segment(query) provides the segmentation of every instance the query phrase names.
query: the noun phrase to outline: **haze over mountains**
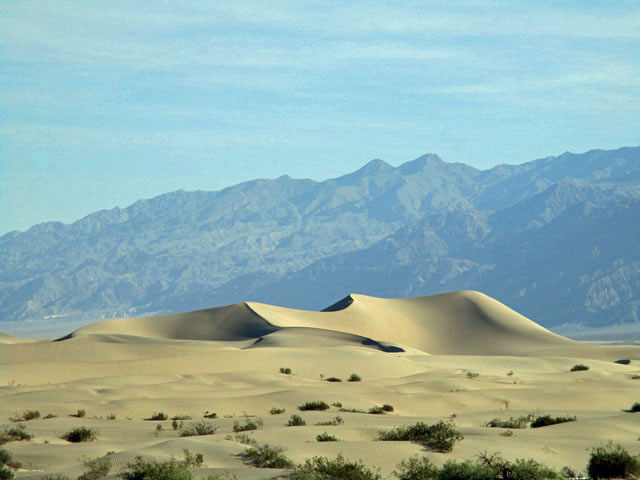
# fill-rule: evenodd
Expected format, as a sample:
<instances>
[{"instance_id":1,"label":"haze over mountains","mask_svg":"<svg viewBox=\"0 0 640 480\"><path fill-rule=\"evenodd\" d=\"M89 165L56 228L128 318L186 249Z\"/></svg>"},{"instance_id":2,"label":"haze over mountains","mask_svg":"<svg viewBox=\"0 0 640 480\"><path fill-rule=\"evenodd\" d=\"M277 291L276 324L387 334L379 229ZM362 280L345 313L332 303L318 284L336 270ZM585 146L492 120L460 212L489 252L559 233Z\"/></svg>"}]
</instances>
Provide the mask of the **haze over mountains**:
<instances>
[{"instance_id":1,"label":"haze over mountains","mask_svg":"<svg viewBox=\"0 0 640 480\"><path fill-rule=\"evenodd\" d=\"M249 181L217 192L173 192L126 207L97 212L69 225L53 222L34 226L26 232L12 232L0 237L0 322L38 321L51 315L86 318L87 323L106 317L179 312L249 300L303 309L321 309L352 292L381 297L419 296L464 289L480 290L548 328L566 324L601 326L640 321L640 146L609 151L595 150L580 155L568 153L519 165L500 165L484 172L460 163L447 163L429 154L395 168L377 159L349 175L321 182L288 178Z\"/></svg>"}]
</instances>

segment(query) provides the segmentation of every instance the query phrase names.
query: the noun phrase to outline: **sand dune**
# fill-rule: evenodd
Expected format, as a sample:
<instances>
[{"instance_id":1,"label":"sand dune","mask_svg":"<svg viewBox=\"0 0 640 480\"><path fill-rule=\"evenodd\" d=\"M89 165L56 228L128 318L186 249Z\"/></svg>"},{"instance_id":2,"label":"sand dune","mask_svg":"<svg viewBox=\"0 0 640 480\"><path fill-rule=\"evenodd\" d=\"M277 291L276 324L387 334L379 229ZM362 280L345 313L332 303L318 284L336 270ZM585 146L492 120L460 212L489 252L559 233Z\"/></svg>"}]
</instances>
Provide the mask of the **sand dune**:
<instances>
[{"instance_id":1,"label":"sand dune","mask_svg":"<svg viewBox=\"0 0 640 480\"><path fill-rule=\"evenodd\" d=\"M413 299L382 299L352 294L323 312L302 311L251 302L169 316L107 320L80 328L61 339L24 342L15 337L0 335L0 414L5 428L27 408L58 416L23 423L35 436L30 442L11 442L3 446L25 465L16 477L37 479L44 473L59 473L73 478L83 472L81 457L95 458L113 450L113 478L136 455L163 460L181 456L184 448L204 454L206 467L194 472L196 478L226 471L241 479L274 478L275 472L243 465L244 447L233 435L233 422L244 422L245 413L262 417L265 427L249 434L259 442L282 446L291 459L300 462L315 455L335 456L339 453L380 467L383 478L389 478L398 461L422 453L439 465L452 458L473 458L479 451L498 451L508 458L532 457L556 468L566 465L584 471L590 448L611 439L639 453L640 415L624 412L635 401L639 401L640 347L614 347L580 343L555 335L502 304L478 292L459 292ZM422 421L431 423L452 418L465 437L449 454L434 453L410 442L377 442L378 431ZM180 437L169 422L145 421L155 410L201 419L205 411L216 411L217 434L197 437ZM500 436L504 430L484 426L487 420L528 414L577 415L578 421L543 428L515 430L511 437ZM394 413L383 415L342 412L335 405L325 412L298 412L297 406L317 399L362 411L386 403L394 406ZM98 429L97 441L73 445L60 438L65 431L80 425ZM299 413L308 423L303 427L284 426L292 413ZM342 441L317 443L315 436L328 430ZM315 423L331 420L338 414L345 420L341 426L320 426ZM588 371L570 372L577 362L590 366ZM269 415L272 407L287 409L285 415ZM352 372L362 376L362 382L346 382ZM72 417L78 408L87 410L86 418ZM280 373L281 367L292 368L291 376ZM326 382L327 377L341 378L342 382Z\"/></svg>"}]
</instances>

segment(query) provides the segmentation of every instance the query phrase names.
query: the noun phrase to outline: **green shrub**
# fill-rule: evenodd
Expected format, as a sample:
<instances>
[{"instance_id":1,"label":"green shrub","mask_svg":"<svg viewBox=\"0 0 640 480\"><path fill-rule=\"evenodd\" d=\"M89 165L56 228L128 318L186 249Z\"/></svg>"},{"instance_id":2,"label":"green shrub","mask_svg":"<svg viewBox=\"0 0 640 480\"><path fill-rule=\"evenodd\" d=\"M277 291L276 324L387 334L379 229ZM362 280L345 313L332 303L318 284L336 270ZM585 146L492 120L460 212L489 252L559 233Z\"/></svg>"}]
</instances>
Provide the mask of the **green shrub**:
<instances>
[{"instance_id":1,"label":"green shrub","mask_svg":"<svg viewBox=\"0 0 640 480\"><path fill-rule=\"evenodd\" d=\"M155 460L145 461L138 455L133 463L129 463L125 468L129 471L125 471L119 475L124 480L191 480L192 476L190 472L185 465L174 460L165 462L159 462Z\"/></svg>"},{"instance_id":2,"label":"green shrub","mask_svg":"<svg viewBox=\"0 0 640 480\"><path fill-rule=\"evenodd\" d=\"M479 377L480 374L478 372L472 371L467 371L466 373L466 377L470 379L476 378Z\"/></svg>"},{"instance_id":3,"label":"green shrub","mask_svg":"<svg viewBox=\"0 0 640 480\"><path fill-rule=\"evenodd\" d=\"M629 411L632 412L640 412L640 402L635 402L631 407Z\"/></svg>"},{"instance_id":4,"label":"green shrub","mask_svg":"<svg viewBox=\"0 0 640 480\"><path fill-rule=\"evenodd\" d=\"M204 411L203 417L209 419L213 419L217 418L217 414L215 412L211 412L207 411L205 413Z\"/></svg>"},{"instance_id":5,"label":"green shrub","mask_svg":"<svg viewBox=\"0 0 640 480\"><path fill-rule=\"evenodd\" d=\"M70 480L68 476L60 474L47 474L49 475L44 475L40 477L40 480Z\"/></svg>"},{"instance_id":6,"label":"green shrub","mask_svg":"<svg viewBox=\"0 0 640 480\"><path fill-rule=\"evenodd\" d=\"M278 408L274 407L270 410L270 414L272 415L276 415L281 414L285 412L285 409L283 408Z\"/></svg>"},{"instance_id":7,"label":"green shrub","mask_svg":"<svg viewBox=\"0 0 640 480\"><path fill-rule=\"evenodd\" d=\"M26 421L36 419L40 417L40 412L37 410L27 410L23 412L22 418Z\"/></svg>"},{"instance_id":8,"label":"green shrub","mask_svg":"<svg viewBox=\"0 0 640 480\"><path fill-rule=\"evenodd\" d=\"M152 416L150 418L151 421L165 421L169 418L167 414L163 412L153 412Z\"/></svg>"},{"instance_id":9,"label":"green shrub","mask_svg":"<svg viewBox=\"0 0 640 480\"><path fill-rule=\"evenodd\" d=\"M237 433L233 436L229 435L225 438L228 440L234 440L244 445L254 445L257 443L255 439L248 434L244 433Z\"/></svg>"},{"instance_id":10,"label":"green shrub","mask_svg":"<svg viewBox=\"0 0 640 480\"><path fill-rule=\"evenodd\" d=\"M84 418L86 415L86 410L84 409L78 409L75 415L76 417L80 418Z\"/></svg>"},{"instance_id":11,"label":"green shrub","mask_svg":"<svg viewBox=\"0 0 640 480\"><path fill-rule=\"evenodd\" d=\"M115 420L117 418L115 413L112 412L112 413L107 414L106 419L111 420Z\"/></svg>"},{"instance_id":12,"label":"green shrub","mask_svg":"<svg viewBox=\"0 0 640 480\"><path fill-rule=\"evenodd\" d=\"M302 411L311 411L309 410L318 411L323 411L329 409L330 407L328 404L323 401L316 401L312 402L307 402L297 408Z\"/></svg>"},{"instance_id":13,"label":"green shrub","mask_svg":"<svg viewBox=\"0 0 640 480\"><path fill-rule=\"evenodd\" d=\"M348 379L349 382L358 382L362 380L362 379L358 374L354 373L352 373Z\"/></svg>"},{"instance_id":14,"label":"green shrub","mask_svg":"<svg viewBox=\"0 0 640 480\"><path fill-rule=\"evenodd\" d=\"M511 437L515 434L514 433L512 430L508 429L499 434L500 436L507 437Z\"/></svg>"},{"instance_id":15,"label":"green shrub","mask_svg":"<svg viewBox=\"0 0 640 480\"><path fill-rule=\"evenodd\" d=\"M14 475L13 471L9 468L5 466L0 465L0 480L11 480L14 476Z\"/></svg>"},{"instance_id":16,"label":"green shrub","mask_svg":"<svg viewBox=\"0 0 640 480\"><path fill-rule=\"evenodd\" d=\"M341 382L343 381L339 378L335 377L330 377L326 379L326 381L331 382Z\"/></svg>"},{"instance_id":17,"label":"green shrub","mask_svg":"<svg viewBox=\"0 0 640 480\"><path fill-rule=\"evenodd\" d=\"M285 367L281 367L279 371L283 374L290 375L292 374L292 372L291 368Z\"/></svg>"},{"instance_id":18,"label":"green shrub","mask_svg":"<svg viewBox=\"0 0 640 480\"><path fill-rule=\"evenodd\" d=\"M184 421L185 420L191 420L193 416L189 415L176 415L171 418L171 420L181 421L180 420ZM214 417L210 417L213 418L215 418L215 414L214 413ZM165 419L166 421L166 418Z\"/></svg>"},{"instance_id":19,"label":"green shrub","mask_svg":"<svg viewBox=\"0 0 640 480\"><path fill-rule=\"evenodd\" d=\"M186 448L182 450L185 458L184 463L185 467L191 467L198 468L202 467L204 462L204 458L202 453L190 454L192 453Z\"/></svg>"},{"instance_id":20,"label":"green shrub","mask_svg":"<svg viewBox=\"0 0 640 480\"><path fill-rule=\"evenodd\" d=\"M294 463L284 455L284 449L277 447L271 447L267 445L263 445L247 449L244 454L246 463L259 468L276 468L281 469L292 468L294 467Z\"/></svg>"},{"instance_id":21,"label":"green shrub","mask_svg":"<svg viewBox=\"0 0 640 480\"><path fill-rule=\"evenodd\" d=\"M63 438L70 442L74 443L94 441L96 438L96 430L86 427L76 427L64 435Z\"/></svg>"},{"instance_id":22,"label":"green shrub","mask_svg":"<svg viewBox=\"0 0 640 480\"><path fill-rule=\"evenodd\" d=\"M57 415L55 415L50 413L48 414L47 415L42 418L45 419L57 418Z\"/></svg>"},{"instance_id":23,"label":"green shrub","mask_svg":"<svg viewBox=\"0 0 640 480\"><path fill-rule=\"evenodd\" d=\"M335 407L340 408L343 406L341 402L333 402L331 405Z\"/></svg>"},{"instance_id":24,"label":"green shrub","mask_svg":"<svg viewBox=\"0 0 640 480\"><path fill-rule=\"evenodd\" d=\"M605 446L593 448L587 468L589 477L595 480L599 479L620 478L627 478L640 475L640 458L632 456L629 452L620 445L610 442Z\"/></svg>"},{"instance_id":25,"label":"green shrub","mask_svg":"<svg viewBox=\"0 0 640 480\"><path fill-rule=\"evenodd\" d=\"M211 435L216 433L218 427L210 422L202 421L197 421L189 424L183 427L180 432L180 436L183 437Z\"/></svg>"},{"instance_id":26,"label":"green shrub","mask_svg":"<svg viewBox=\"0 0 640 480\"><path fill-rule=\"evenodd\" d=\"M392 405L388 404L384 404L382 407L383 411L388 412L392 412L394 411L394 407Z\"/></svg>"},{"instance_id":27,"label":"green shrub","mask_svg":"<svg viewBox=\"0 0 640 480\"><path fill-rule=\"evenodd\" d=\"M339 416L335 416L332 420L328 421L324 421L318 422L314 425L321 426L336 426L344 424L344 420Z\"/></svg>"},{"instance_id":28,"label":"green shrub","mask_svg":"<svg viewBox=\"0 0 640 480\"><path fill-rule=\"evenodd\" d=\"M547 426L557 424L575 421L577 420L576 416L570 417L552 417L549 415L545 415L537 417L533 420L531 424L531 428L538 428Z\"/></svg>"},{"instance_id":29,"label":"green shrub","mask_svg":"<svg viewBox=\"0 0 640 480\"><path fill-rule=\"evenodd\" d=\"M302 426L306 425L306 421L299 416L300 415L291 415L290 419L288 421L287 426Z\"/></svg>"},{"instance_id":30,"label":"green shrub","mask_svg":"<svg viewBox=\"0 0 640 480\"><path fill-rule=\"evenodd\" d=\"M0 435L0 445L13 441L28 441L32 439L33 435L26 431L26 427L23 425L17 425L17 426L10 428L4 430Z\"/></svg>"},{"instance_id":31,"label":"green shrub","mask_svg":"<svg viewBox=\"0 0 640 480\"><path fill-rule=\"evenodd\" d=\"M84 461L84 465L88 470L79 476L77 480L97 480L104 477L108 475L111 470L112 466L111 460L107 457L103 457Z\"/></svg>"},{"instance_id":32,"label":"green shrub","mask_svg":"<svg viewBox=\"0 0 640 480\"><path fill-rule=\"evenodd\" d=\"M366 413L365 411L361 409L349 408L339 408L340 413L341 412L350 413Z\"/></svg>"},{"instance_id":33,"label":"green shrub","mask_svg":"<svg viewBox=\"0 0 640 480\"><path fill-rule=\"evenodd\" d=\"M557 472L530 458L531 459L516 459L515 462L508 465L512 473L513 480L553 480L561 477Z\"/></svg>"},{"instance_id":34,"label":"green shrub","mask_svg":"<svg viewBox=\"0 0 640 480\"><path fill-rule=\"evenodd\" d=\"M418 443L434 451L443 452L448 452L452 450L455 442L460 441L464 438L462 434L454 428L453 423L446 423L440 420L437 424L429 425L419 422L412 426L404 427L397 427L387 432L380 432L379 440L386 441L410 441Z\"/></svg>"},{"instance_id":35,"label":"green shrub","mask_svg":"<svg viewBox=\"0 0 640 480\"><path fill-rule=\"evenodd\" d=\"M575 364L570 370L571 372L580 371L585 371L589 370L589 367L587 365L581 364Z\"/></svg>"},{"instance_id":36,"label":"green shrub","mask_svg":"<svg viewBox=\"0 0 640 480\"><path fill-rule=\"evenodd\" d=\"M233 429L234 432L242 432L247 431L256 430L263 427L263 422L261 418L253 420L246 419L243 425L237 421L234 422Z\"/></svg>"},{"instance_id":37,"label":"green shrub","mask_svg":"<svg viewBox=\"0 0 640 480\"><path fill-rule=\"evenodd\" d=\"M299 467L302 473L311 474L318 474L317 478L348 480L379 480L382 478L378 472L375 472L366 467L361 461L354 462L345 459L341 453L333 461L325 457L315 457L308 459Z\"/></svg>"},{"instance_id":38,"label":"green shrub","mask_svg":"<svg viewBox=\"0 0 640 480\"><path fill-rule=\"evenodd\" d=\"M519 429L526 428L529 423L535 418L532 414L515 418L511 417L507 420L503 420L495 418L486 423L485 426L489 427L498 428L502 428Z\"/></svg>"},{"instance_id":39,"label":"green shrub","mask_svg":"<svg viewBox=\"0 0 640 480\"><path fill-rule=\"evenodd\" d=\"M438 474L438 480L496 480L496 471L490 466L486 464L478 463L467 460L460 462L450 460L445 463Z\"/></svg>"},{"instance_id":40,"label":"green shrub","mask_svg":"<svg viewBox=\"0 0 640 480\"><path fill-rule=\"evenodd\" d=\"M323 433L316 436L316 440L319 442L325 442L338 441L338 440L335 436L331 435L326 432Z\"/></svg>"},{"instance_id":41,"label":"green shrub","mask_svg":"<svg viewBox=\"0 0 640 480\"><path fill-rule=\"evenodd\" d=\"M400 462L396 467L396 470L392 473L401 480L437 480L439 469L425 456L419 457L421 456L416 455Z\"/></svg>"},{"instance_id":42,"label":"green shrub","mask_svg":"<svg viewBox=\"0 0 640 480\"><path fill-rule=\"evenodd\" d=\"M371 407L368 412L370 414L384 414L386 413L382 406L375 406L373 407Z\"/></svg>"}]
</instances>

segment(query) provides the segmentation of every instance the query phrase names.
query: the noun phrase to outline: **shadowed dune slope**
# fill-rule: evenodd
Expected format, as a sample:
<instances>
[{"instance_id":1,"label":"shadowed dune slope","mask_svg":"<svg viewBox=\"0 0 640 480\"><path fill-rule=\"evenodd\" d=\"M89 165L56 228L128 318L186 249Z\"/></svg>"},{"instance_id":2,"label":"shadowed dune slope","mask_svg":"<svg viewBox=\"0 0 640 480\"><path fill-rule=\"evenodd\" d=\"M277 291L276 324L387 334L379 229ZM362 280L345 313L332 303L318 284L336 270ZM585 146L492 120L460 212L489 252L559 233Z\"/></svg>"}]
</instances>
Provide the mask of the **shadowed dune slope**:
<instances>
[{"instance_id":1,"label":"shadowed dune slope","mask_svg":"<svg viewBox=\"0 0 640 480\"><path fill-rule=\"evenodd\" d=\"M397 352L416 349L430 354L518 355L549 348L560 349L576 345L576 342L554 334L495 300L479 292L463 291L433 296L405 299L385 299L353 294L322 312L304 311L251 302L175 315L108 320L80 328L65 338L75 338L98 334L107 335L122 335L171 340L233 341L255 339L254 347L280 346L293 347L307 347L350 344Z\"/></svg>"}]
</instances>

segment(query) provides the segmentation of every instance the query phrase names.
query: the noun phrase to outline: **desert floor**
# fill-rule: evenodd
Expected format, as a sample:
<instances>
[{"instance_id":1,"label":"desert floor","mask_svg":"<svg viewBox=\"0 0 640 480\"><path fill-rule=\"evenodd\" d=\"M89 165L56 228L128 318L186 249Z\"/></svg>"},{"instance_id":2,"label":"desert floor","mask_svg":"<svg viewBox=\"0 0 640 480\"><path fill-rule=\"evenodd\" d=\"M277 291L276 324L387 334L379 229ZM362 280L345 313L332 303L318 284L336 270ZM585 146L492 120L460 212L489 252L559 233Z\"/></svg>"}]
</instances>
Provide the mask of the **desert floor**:
<instances>
[{"instance_id":1,"label":"desert floor","mask_svg":"<svg viewBox=\"0 0 640 480\"><path fill-rule=\"evenodd\" d=\"M440 465L449 459L472 459L481 452L499 452L505 459L533 458L557 469L566 465L584 473L591 449L613 439L635 454L640 453L640 414L625 411L640 398L640 347L587 345L555 335L492 299L476 292L460 292L417 299L391 300L353 295L326 312L308 312L250 303L171 316L109 320L80 328L62 339L35 341L0 335L0 416L3 429L15 427L24 410L38 410L42 417L21 423L35 438L3 445L23 466L16 478L37 478L55 472L74 478L84 470L83 461L112 453L112 478L137 455L162 460L183 459L183 448L204 455L205 466L193 471L195 478L228 472L240 479L274 478L287 472L253 468L242 461L246 447L234 437L233 422L245 423L245 416L261 417L265 426L247 434L259 443L284 447L289 458L299 463L312 456L343 456L379 468L383 478L390 478L398 462L418 453ZM410 442L378 442L378 433L396 426L452 420L464 436L451 453L436 453ZM484 426L490 419L529 415L577 416L577 421L539 428L512 429L513 436L503 436L505 429ZM208 420L218 428L214 435L181 437L170 421L148 421L154 412L192 416L184 424L202 420L204 412L215 412L219 418ZM301 412L296 407L315 400L366 411L375 406L391 404L395 411L382 415L342 412L335 406L324 412ZM97 429L96 441L70 444L62 436L78 425ZM285 426L292 414L300 414L307 426ZM316 435L327 432L338 437L338 442L316 442ZM340 426L317 426L339 415L345 422ZM589 371L570 371L575 364L589 365ZM346 382L351 373L359 374L361 382ZM285 409L284 414L270 415L272 407ZM73 415L80 409L87 411L84 419ZM343 382L327 382L328 377L340 377ZM280 373L280 368L291 368L291 375Z\"/></svg>"}]
</instances>

